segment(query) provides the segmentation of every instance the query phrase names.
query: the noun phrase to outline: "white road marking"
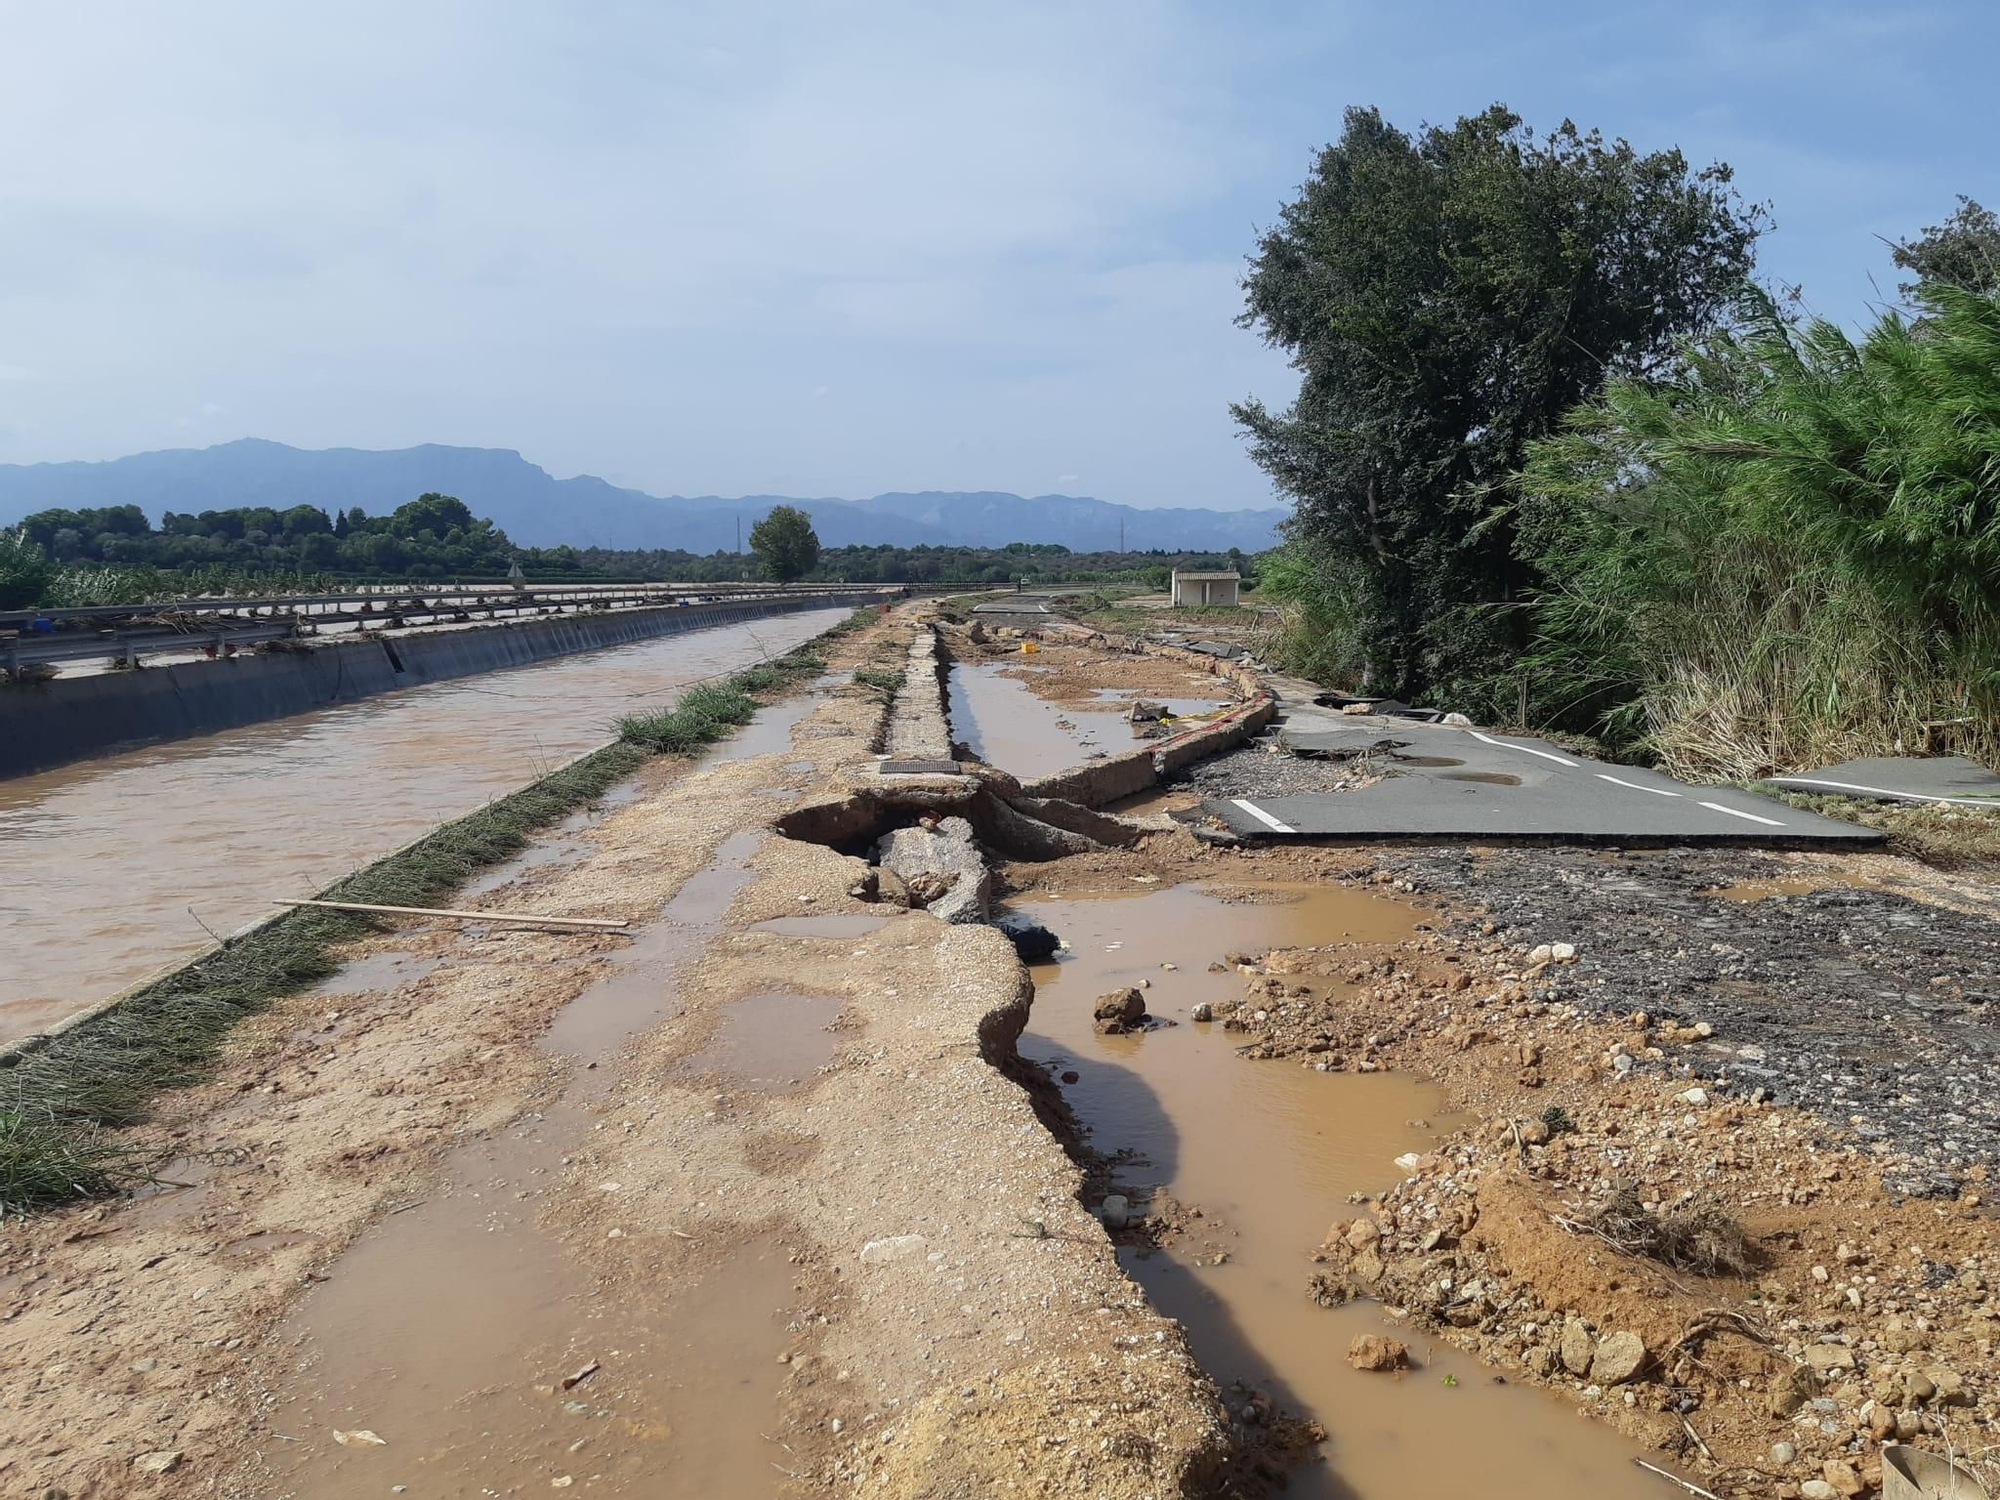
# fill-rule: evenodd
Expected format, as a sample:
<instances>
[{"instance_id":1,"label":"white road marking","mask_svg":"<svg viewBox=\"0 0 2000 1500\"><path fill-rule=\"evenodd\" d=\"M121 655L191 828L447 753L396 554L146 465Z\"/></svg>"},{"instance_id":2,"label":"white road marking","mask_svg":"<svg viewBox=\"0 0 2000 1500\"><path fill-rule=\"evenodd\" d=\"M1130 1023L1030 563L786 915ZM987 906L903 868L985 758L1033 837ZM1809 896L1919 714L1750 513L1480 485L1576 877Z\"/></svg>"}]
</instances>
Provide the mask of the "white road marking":
<instances>
[{"instance_id":1,"label":"white road marking","mask_svg":"<svg viewBox=\"0 0 2000 1500\"><path fill-rule=\"evenodd\" d=\"M1286 834L1294 834L1296 830L1266 812L1248 799L1238 798L1232 800L1234 804L1276 832Z\"/></svg>"},{"instance_id":2,"label":"white road marking","mask_svg":"<svg viewBox=\"0 0 2000 1500\"><path fill-rule=\"evenodd\" d=\"M1781 821L1742 811L1712 802L1703 802L1698 805L1707 809L1769 826L1780 827L1787 826Z\"/></svg>"},{"instance_id":3,"label":"white road marking","mask_svg":"<svg viewBox=\"0 0 2000 1500\"><path fill-rule=\"evenodd\" d=\"M1681 792L1652 787L1630 782L1605 773L1597 773L1599 779L1631 789L1668 797L1679 798L1682 794Z\"/></svg>"},{"instance_id":4,"label":"white road marking","mask_svg":"<svg viewBox=\"0 0 2000 1500\"><path fill-rule=\"evenodd\" d=\"M1828 780L1800 777L1772 777L1766 779L1775 784L1797 786L1817 786L1910 800L1992 808L2000 806L2000 797L1953 797L1871 787Z\"/></svg>"},{"instance_id":5,"label":"white road marking","mask_svg":"<svg viewBox=\"0 0 2000 1500\"><path fill-rule=\"evenodd\" d=\"M1535 749L1531 747L1504 742L1490 737L1476 730L1469 730L1473 737L1487 744L1531 754L1569 768L1575 768L1579 763L1556 754Z\"/></svg>"}]
</instances>

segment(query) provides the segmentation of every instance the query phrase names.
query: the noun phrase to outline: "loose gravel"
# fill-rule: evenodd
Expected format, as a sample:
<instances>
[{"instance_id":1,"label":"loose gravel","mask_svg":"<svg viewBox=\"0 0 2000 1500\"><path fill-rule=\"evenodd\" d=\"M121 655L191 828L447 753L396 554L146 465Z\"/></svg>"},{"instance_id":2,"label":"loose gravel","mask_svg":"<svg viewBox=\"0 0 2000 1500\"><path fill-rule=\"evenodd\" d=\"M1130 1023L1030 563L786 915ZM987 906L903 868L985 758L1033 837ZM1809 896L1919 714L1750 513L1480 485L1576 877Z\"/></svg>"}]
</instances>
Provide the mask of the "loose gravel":
<instances>
[{"instance_id":1,"label":"loose gravel","mask_svg":"<svg viewBox=\"0 0 2000 1500\"><path fill-rule=\"evenodd\" d=\"M2000 1161L2000 1036L1993 1010L2000 997L2000 931L1992 922L1875 889L1832 888L1741 903L1705 893L1745 880L1790 873L1777 861L1739 851L1677 850L1612 856L1580 850L1513 849L1484 852L1436 849L1386 853L1383 867L1425 889L1486 908L1501 937L1524 943L1574 942L1579 961L1547 976L1553 996L1601 1013L1646 1011L1714 1025L1707 1066L1726 1074L1725 1089L1746 1096L1758 1089L1850 1129L1896 1163L1884 1181L1892 1192L1914 1196L1955 1196L1969 1166Z\"/></svg>"}]
</instances>

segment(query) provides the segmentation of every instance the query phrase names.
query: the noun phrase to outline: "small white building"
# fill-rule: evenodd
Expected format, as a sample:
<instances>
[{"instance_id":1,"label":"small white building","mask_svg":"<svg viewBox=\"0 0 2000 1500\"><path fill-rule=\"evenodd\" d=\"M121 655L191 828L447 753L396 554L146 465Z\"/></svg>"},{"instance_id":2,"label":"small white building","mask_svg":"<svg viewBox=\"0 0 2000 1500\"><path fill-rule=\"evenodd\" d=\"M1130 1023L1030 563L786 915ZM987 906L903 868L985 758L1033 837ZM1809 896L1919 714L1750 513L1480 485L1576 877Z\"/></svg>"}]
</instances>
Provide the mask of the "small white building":
<instances>
[{"instance_id":1,"label":"small white building","mask_svg":"<svg viewBox=\"0 0 2000 1500\"><path fill-rule=\"evenodd\" d=\"M1172 577L1172 603L1174 607L1235 606L1239 603L1240 575L1234 571L1190 571L1174 570Z\"/></svg>"}]
</instances>

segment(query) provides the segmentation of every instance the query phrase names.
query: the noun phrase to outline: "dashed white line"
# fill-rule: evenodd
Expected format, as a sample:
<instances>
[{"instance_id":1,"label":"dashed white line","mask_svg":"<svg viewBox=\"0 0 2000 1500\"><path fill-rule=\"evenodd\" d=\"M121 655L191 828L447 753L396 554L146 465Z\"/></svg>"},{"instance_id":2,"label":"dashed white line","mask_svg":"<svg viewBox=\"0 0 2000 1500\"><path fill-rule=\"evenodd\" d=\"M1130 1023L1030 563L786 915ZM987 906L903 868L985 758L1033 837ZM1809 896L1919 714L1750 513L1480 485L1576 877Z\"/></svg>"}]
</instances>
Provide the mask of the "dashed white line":
<instances>
[{"instance_id":1,"label":"dashed white line","mask_svg":"<svg viewBox=\"0 0 2000 1500\"><path fill-rule=\"evenodd\" d=\"M1297 830L1272 816L1248 799L1238 798L1232 800L1234 805L1240 808L1277 833L1292 834Z\"/></svg>"},{"instance_id":2,"label":"dashed white line","mask_svg":"<svg viewBox=\"0 0 2000 1500\"><path fill-rule=\"evenodd\" d=\"M1790 786L1809 786L1824 787L1907 800L1993 808L2000 805L2000 800L1993 797L1954 797L1872 787L1816 778L1798 777L1767 777L1772 783Z\"/></svg>"},{"instance_id":3,"label":"dashed white line","mask_svg":"<svg viewBox=\"0 0 2000 1500\"><path fill-rule=\"evenodd\" d=\"M1768 826L1779 827L1787 826L1781 821L1742 811L1712 802L1702 802L1698 804L1704 808Z\"/></svg>"},{"instance_id":4,"label":"dashed white line","mask_svg":"<svg viewBox=\"0 0 2000 1500\"><path fill-rule=\"evenodd\" d=\"M1633 783L1605 773L1596 773L1600 779L1626 788L1668 797L1679 798L1682 794L1680 792Z\"/></svg>"},{"instance_id":5,"label":"dashed white line","mask_svg":"<svg viewBox=\"0 0 2000 1500\"><path fill-rule=\"evenodd\" d=\"M1473 737L1487 744L1531 754L1569 768L1575 768L1579 763L1553 753L1494 739L1476 730L1469 730Z\"/></svg>"}]
</instances>

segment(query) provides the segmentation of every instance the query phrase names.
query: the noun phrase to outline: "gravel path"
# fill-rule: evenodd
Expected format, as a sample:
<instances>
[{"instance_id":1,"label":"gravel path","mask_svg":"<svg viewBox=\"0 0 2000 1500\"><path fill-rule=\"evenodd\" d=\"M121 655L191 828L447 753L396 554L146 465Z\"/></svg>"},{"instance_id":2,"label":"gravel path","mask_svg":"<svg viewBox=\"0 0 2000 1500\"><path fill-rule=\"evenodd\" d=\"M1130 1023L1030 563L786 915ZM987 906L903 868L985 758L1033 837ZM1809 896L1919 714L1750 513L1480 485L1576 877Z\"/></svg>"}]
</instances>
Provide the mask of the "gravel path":
<instances>
[{"instance_id":1,"label":"gravel path","mask_svg":"<svg viewBox=\"0 0 2000 1500\"><path fill-rule=\"evenodd\" d=\"M1174 785L1209 796L1254 797L1340 792L1366 785L1381 775L1387 760L1364 758L1341 761L1307 759L1270 751L1255 742L1192 766Z\"/></svg>"},{"instance_id":2,"label":"gravel path","mask_svg":"<svg viewBox=\"0 0 2000 1500\"><path fill-rule=\"evenodd\" d=\"M2000 1161L2000 1033L1993 1010L2000 997L2000 929L1988 920L1930 906L1885 890L1833 888L1744 902L1701 893L1743 881L1797 874L1793 867L1740 851L1665 851L1612 856L1580 850L1511 849L1476 856L1460 850L1405 850L1384 856L1383 866L1417 885L1487 909L1509 941L1575 943L1580 961L1547 976L1559 998L1602 1012L1646 1011L1713 1023L1717 1036L1696 1071L1713 1071L1738 1093L1763 1088L1910 1160L1886 1164L1891 1192L1927 1196L1955 1195L1969 1166Z\"/></svg>"}]
</instances>

